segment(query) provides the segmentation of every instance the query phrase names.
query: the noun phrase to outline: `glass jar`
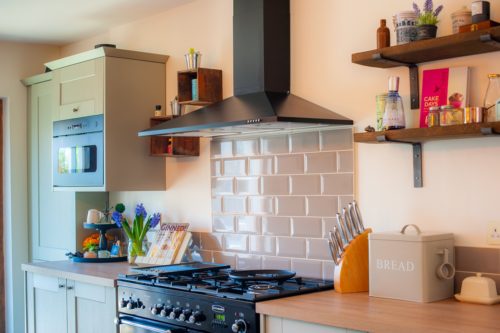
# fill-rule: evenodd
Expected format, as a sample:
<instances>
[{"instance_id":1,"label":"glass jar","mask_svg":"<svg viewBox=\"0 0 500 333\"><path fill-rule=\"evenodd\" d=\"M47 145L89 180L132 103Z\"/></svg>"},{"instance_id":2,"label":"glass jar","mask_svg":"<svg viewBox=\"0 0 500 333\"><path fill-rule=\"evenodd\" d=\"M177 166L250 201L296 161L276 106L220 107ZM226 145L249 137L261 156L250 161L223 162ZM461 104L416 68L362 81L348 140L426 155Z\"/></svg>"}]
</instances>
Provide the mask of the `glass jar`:
<instances>
[{"instance_id":1,"label":"glass jar","mask_svg":"<svg viewBox=\"0 0 500 333\"><path fill-rule=\"evenodd\" d=\"M432 127L439 126L440 124L440 107L430 107L429 110L429 112L427 116L427 123L428 127Z\"/></svg>"},{"instance_id":2,"label":"glass jar","mask_svg":"<svg viewBox=\"0 0 500 333\"><path fill-rule=\"evenodd\" d=\"M403 105L401 97L398 92L399 86L399 77L389 77L389 91L388 95L386 99L385 109L382 122L384 130L405 129L405 118Z\"/></svg>"},{"instance_id":3,"label":"glass jar","mask_svg":"<svg viewBox=\"0 0 500 333\"><path fill-rule=\"evenodd\" d=\"M451 105L446 105L441 107L440 114L440 125L443 126L455 125L462 124L463 122L463 109L459 108L455 108Z\"/></svg>"},{"instance_id":4,"label":"glass jar","mask_svg":"<svg viewBox=\"0 0 500 333\"><path fill-rule=\"evenodd\" d=\"M485 94L484 101L483 105L485 109L485 122L492 122L500 120L500 74L489 74L488 76L489 80L487 89Z\"/></svg>"}]
</instances>

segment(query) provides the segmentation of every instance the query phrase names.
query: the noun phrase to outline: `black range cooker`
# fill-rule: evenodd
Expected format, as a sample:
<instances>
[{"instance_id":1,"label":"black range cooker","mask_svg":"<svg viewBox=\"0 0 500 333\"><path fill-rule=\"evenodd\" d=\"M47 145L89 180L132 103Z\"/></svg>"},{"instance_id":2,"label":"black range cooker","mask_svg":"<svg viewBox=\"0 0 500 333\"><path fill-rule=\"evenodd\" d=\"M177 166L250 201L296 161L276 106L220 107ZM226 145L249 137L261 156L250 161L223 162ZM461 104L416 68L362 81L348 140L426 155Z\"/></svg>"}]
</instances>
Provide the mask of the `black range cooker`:
<instances>
[{"instance_id":1,"label":"black range cooker","mask_svg":"<svg viewBox=\"0 0 500 333\"><path fill-rule=\"evenodd\" d=\"M260 301L329 289L333 289L333 282L313 279L296 277L294 272L279 270L254 270L240 271L230 270L230 266L218 264L194 262L174 265L147 267L133 269L133 274L120 275L118 279L118 300L119 316L117 320L120 333L148 333L153 332L170 333L193 332L218 332L253 333L260 331L259 317L255 310L255 304Z\"/></svg>"}]
</instances>

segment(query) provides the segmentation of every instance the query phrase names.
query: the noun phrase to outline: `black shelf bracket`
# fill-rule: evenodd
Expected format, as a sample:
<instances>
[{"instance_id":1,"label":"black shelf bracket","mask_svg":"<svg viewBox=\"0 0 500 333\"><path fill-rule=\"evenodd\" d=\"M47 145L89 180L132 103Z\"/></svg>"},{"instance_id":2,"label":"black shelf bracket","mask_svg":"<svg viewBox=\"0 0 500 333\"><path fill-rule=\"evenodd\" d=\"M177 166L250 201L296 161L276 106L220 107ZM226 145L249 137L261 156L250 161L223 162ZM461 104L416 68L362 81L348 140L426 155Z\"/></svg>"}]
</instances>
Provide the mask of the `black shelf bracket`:
<instances>
[{"instance_id":1,"label":"black shelf bracket","mask_svg":"<svg viewBox=\"0 0 500 333\"><path fill-rule=\"evenodd\" d=\"M413 151L413 179L415 188L419 188L423 187L422 163L422 144L419 142L413 142L398 140L393 140L386 137L386 135L381 135L376 137L377 142L383 142L403 144L407 144L412 145Z\"/></svg>"},{"instance_id":2,"label":"black shelf bracket","mask_svg":"<svg viewBox=\"0 0 500 333\"><path fill-rule=\"evenodd\" d=\"M487 136L500 136L500 132L499 132L494 129L490 127L482 127L480 130L482 135Z\"/></svg>"},{"instance_id":3,"label":"black shelf bracket","mask_svg":"<svg viewBox=\"0 0 500 333\"><path fill-rule=\"evenodd\" d=\"M494 39L491 35L492 34L482 34L484 35L480 35L480 41L491 46L495 48L500 49L500 42Z\"/></svg>"},{"instance_id":4,"label":"black shelf bracket","mask_svg":"<svg viewBox=\"0 0 500 333\"><path fill-rule=\"evenodd\" d=\"M392 66L405 66L409 68L410 89L411 109L419 109L420 105L419 106L420 101L419 90L419 80L418 65L411 63L407 63L391 59L384 56L380 53L375 53L377 54L373 54L372 59L382 63L385 63Z\"/></svg>"}]
</instances>

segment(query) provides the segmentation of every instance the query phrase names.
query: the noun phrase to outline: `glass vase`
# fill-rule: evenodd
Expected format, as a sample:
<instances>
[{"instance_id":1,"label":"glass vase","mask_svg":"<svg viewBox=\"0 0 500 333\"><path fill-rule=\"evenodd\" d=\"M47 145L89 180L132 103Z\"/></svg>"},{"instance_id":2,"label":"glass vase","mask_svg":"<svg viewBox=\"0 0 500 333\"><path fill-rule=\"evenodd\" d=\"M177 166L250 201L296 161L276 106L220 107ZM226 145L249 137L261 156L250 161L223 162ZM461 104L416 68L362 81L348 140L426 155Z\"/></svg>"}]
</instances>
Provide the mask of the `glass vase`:
<instances>
[{"instance_id":1,"label":"glass vase","mask_svg":"<svg viewBox=\"0 0 500 333\"><path fill-rule=\"evenodd\" d=\"M130 265L134 265L136 260L137 256L142 256L146 255L147 251L147 241L145 238L141 243L137 240L129 240L127 249L127 253L128 261Z\"/></svg>"}]
</instances>

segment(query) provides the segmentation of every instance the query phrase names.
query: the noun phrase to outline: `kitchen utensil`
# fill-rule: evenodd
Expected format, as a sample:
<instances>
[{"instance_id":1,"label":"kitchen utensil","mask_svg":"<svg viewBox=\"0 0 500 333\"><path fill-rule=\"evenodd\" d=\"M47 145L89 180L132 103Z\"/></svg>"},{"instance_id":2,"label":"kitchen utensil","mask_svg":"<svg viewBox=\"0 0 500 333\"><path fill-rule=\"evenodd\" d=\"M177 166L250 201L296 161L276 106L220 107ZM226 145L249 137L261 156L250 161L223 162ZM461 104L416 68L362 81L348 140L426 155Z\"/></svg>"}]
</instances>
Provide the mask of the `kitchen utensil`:
<instances>
[{"instance_id":1,"label":"kitchen utensil","mask_svg":"<svg viewBox=\"0 0 500 333\"><path fill-rule=\"evenodd\" d=\"M455 294L455 298L460 301L465 302L477 303L484 304L494 304L500 302L500 295L497 295L496 285L493 279L486 277L482 277L482 273L477 273L476 276L467 277L463 280L460 294Z\"/></svg>"},{"instance_id":2,"label":"kitchen utensil","mask_svg":"<svg viewBox=\"0 0 500 333\"><path fill-rule=\"evenodd\" d=\"M344 209L343 207L341 216L347 229L350 236L350 241L355 238L356 235L353 229L353 228L352 224L347 215L347 212L345 208Z\"/></svg>"},{"instance_id":3,"label":"kitchen utensil","mask_svg":"<svg viewBox=\"0 0 500 333\"><path fill-rule=\"evenodd\" d=\"M355 228L358 235L362 233L361 227L360 226L352 203L349 203L348 206L347 212L348 210L348 212L354 227Z\"/></svg>"},{"instance_id":4,"label":"kitchen utensil","mask_svg":"<svg viewBox=\"0 0 500 333\"><path fill-rule=\"evenodd\" d=\"M365 230L365 229L361 214L359 207L359 206L356 201L353 201L352 203L354 208L357 219L358 222L362 232L363 231Z\"/></svg>"},{"instance_id":5,"label":"kitchen utensil","mask_svg":"<svg viewBox=\"0 0 500 333\"><path fill-rule=\"evenodd\" d=\"M194 71L195 71L200 67L201 59L201 53L199 52L190 51L189 53L185 54L185 58L187 70Z\"/></svg>"},{"instance_id":6,"label":"kitchen utensil","mask_svg":"<svg viewBox=\"0 0 500 333\"><path fill-rule=\"evenodd\" d=\"M446 280L452 279L455 275L455 268L451 262L450 264L449 257L449 251L446 247L444 249L437 252L437 254L442 255L443 255L443 261L441 265L439 265L436 271L437 276L441 279L448 279Z\"/></svg>"},{"instance_id":7,"label":"kitchen utensil","mask_svg":"<svg viewBox=\"0 0 500 333\"><path fill-rule=\"evenodd\" d=\"M340 231L341 229L341 234L344 246L348 244L352 240L352 236L349 232L346 225L344 220L341 214L337 213L336 215L338 227Z\"/></svg>"},{"instance_id":8,"label":"kitchen utensil","mask_svg":"<svg viewBox=\"0 0 500 333\"><path fill-rule=\"evenodd\" d=\"M353 221L349 207L348 208L344 208L346 212L345 213L345 217L351 229L353 237L354 238L359 235L359 232L357 230L357 226L356 226L354 221Z\"/></svg>"},{"instance_id":9,"label":"kitchen utensil","mask_svg":"<svg viewBox=\"0 0 500 333\"><path fill-rule=\"evenodd\" d=\"M330 237L329 242L330 250L332 253L332 258L337 266L339 264L341 260L341 256L343 249L337 242L337 238L335 236L336 231L337 233L337 229L334 225L334 229L333 232L330 232Z\"/></svg>"},{"instance_id":10,"label":"kitchen utensil","mask_svg":"<svg viewBox=\"0 0 500 333\"><path fill-rule=\"evenodd\" d=\"M91 224L95 224L100 222L101 218L105 217L104 216L104 214L98 210L96 209L89 209L87 214L87 218L86 223Z\"/></svg>"},{"instance_id":11,"label":"kitchen utensil","mask_svg":"<svg viewBox=\"0 0 500 333\"><path fill-rule=\"evenodd\" d=\"M339 249L339 255L341 256L345 248L347 248L348 244L343 243L342 237L338 227L334 226L333 237L333 239L334 237L337 245L338 245Z\"/></svg>"}]
</instances>

